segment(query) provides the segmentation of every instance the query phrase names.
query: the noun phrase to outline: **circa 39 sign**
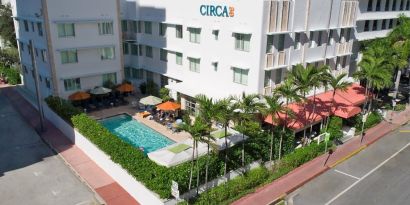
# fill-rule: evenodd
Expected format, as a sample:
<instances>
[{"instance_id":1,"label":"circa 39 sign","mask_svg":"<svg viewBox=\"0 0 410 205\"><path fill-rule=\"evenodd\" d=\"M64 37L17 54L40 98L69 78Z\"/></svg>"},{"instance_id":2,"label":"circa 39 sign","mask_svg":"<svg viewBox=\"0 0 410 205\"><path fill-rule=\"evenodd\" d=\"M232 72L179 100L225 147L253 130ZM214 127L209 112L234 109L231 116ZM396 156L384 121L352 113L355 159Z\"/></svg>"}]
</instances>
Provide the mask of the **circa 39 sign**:
<instances>
[{"instance_id":1,"label":"circa 39 sign","mask_svg":"<svg viewBox=\"0 0 410 205\"><path fill-rule=\"evenodd\" d=\"M235 8L230 6L212 5L201 5L200 8L200 12L202 16L208 16L225 17L234 17L235 15Z\"/></svg>"}]
</instances>

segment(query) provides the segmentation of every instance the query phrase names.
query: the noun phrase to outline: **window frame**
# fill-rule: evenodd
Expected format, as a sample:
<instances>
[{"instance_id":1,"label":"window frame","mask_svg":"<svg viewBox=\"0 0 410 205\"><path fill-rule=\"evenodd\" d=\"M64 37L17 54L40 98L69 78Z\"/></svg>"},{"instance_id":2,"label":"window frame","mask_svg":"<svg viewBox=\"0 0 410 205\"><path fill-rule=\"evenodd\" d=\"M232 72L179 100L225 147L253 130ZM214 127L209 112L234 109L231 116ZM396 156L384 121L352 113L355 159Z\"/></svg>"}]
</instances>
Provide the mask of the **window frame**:
<instances>
[{"instance_id":1,"label":"window frame","mask_svg":"<svg viewBox=\"0 0 410 205\"><path fill-rule=\"evenodd\" d=\"M64 82L64 88L66 92L68 91L72 91L81 90L81 79L79 78L71 78L69 79L64 79L63 84Z\"/></svg>"},{"instance_id":2,"label":"window frame","mask_svg":"<svg viewBox=\"0 0 410 205\"><path fill-rule=\"evenodd\" d=\"M233 82L239 84L244 85L248 85L249 75L249 69L245 69L236 67L232 67L233 73ZM238 80L236 74L239 74L239 78ZM246 78L242 77L245 75L246 75Z\"/></svg>"},{"instance_id":3,"label":"window frame","mask_svg":"<svg viewBox=\"0 0 410 205\"><path fill-rule=\"evenodd\" d=\"M73 23L60 23L62 24L57 24L58 36L60 38L66 38L75 37L75 24ZM69 26L72 27L72 35L71 33L69 34L67 33L68 31L67 27ZM59 32L62 31L63 33Z\"/></svg>"}]
</instances>

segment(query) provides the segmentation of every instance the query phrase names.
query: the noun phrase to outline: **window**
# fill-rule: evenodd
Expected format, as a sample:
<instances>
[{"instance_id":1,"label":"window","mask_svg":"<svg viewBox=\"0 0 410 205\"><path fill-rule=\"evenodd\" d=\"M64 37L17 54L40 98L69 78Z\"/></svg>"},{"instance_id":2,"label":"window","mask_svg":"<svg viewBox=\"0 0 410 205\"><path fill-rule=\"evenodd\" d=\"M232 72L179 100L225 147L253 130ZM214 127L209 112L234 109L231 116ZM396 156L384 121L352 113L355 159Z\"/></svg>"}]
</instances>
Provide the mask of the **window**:
<instances>
[{"instance_id":1,"label":"window","mask_svg":"<svg viewBox=\"0 0 410 205\"><path fill-rule=\"evenodd\" d=\"M129 48L128 43L123 43L123 53L124 55L128 55L129 53Z\"/></svg>"},{"instance_id":2,"label":"window","mask_svg":"<svg viewBox=\"0 0 410 205\"><path fill-rule=\"evenodd\" d=\"M107 87L111 87L106 85L113 85L117 84L117 82L116 73L109 73L107 74L103 74L102 77L102 85Z\"/></svg>"},{"instance_id":3,"label":"window","mask_svg":"<svg viewBox=\"0 0 410 205\"><path fill-rule=\"evenodd\" d=\"M74 24L70 23L72 24L58 24L58 36L61 37L74 37L75 35L75 29Z\"/></svg>"},{"instance_id":4,"label":"window","mask_svg":"<svg viewBox=\"0 0 410 205\"><path fill-rule=\"evenodd\" d=\"M64 82L65 91L71 91L80 90L81 88L80 78L76 78L72 79L65 79Z\"/></svg>"},{"instance_id":5,"label":"window","mask_svg":"<svg viewBox=\"0 0 410 205\"><path fill-rule=\"evenodd\" d=\"M365 23L364 27L364 31L369 31L369 25L370 21L368 20L366 20Z\"/></svg>"},{"instance_id":6,"label":"window","mask_svg":"<svg viewBox=\"0 0 410 205\"><path fill-rule=\"evenodd\" d=\"M189 98L187 99L185 99L185 108L188 112L189 113L195 113L197 112L196 108L196 104L194 100L195 99Z\"/></svg>"},{"instance_id":7,"label":"window","mask_svg":"<svg viewBox=\"0 0 410 205\"><path fill-rule=\"evenodd\" d=\"M26 32L29 32L29 28L28 21L26 20L22 21L24 22L24 27Z\"/></svg>"},{"instance_id":8,"label":"window","mask_svg":"<svg viewBox=\"0 0 410 205\"><path fill-rule=\"evenodd\" d=\"M104 48L100 48L100 54L101 60L111 60L115 58L115 51L114 47L106 47Z\"/></svg>"},{"instance_id":9,"label":"window","mask_svg":"<svg viewBox=\"0 0 410 205\"><path fill-rule=\"evenodd\" d=\"M178 53L177 51L176 56L176 64L180 65L184 64L182 62L183 54L182 53Z\"/></svg>"},{"instance_id":10,"label":"window","mask_svg":"<svg viewBox=\"0 0 410 205\"><path fill-rule=\"evenodd\" d=\"M146 76L147 82L153 82L154 81L153 76L153 72L149 71L146 71Z\"/></svg>"},{"instance_id":11,"label":"window","mask_svg":"<svg viewBox=\"0 0 410 205\"><path fill-rule=\"evenodd\" d=\"M192 58L188 57L189 63L189 67L190 71L196 72L199 73L200 71L200 59Z\"/></svg>"},{"instance_id":12,"label":"window","mask_svg":"<svg viewBox=\"0 0 410 205\"><path fill-rule=\"evenodd\" d=\"M275 84L280 84L282 80L282 69L277 69L275 72L275 78L274 80Z\"/></svg>"},{"instance_id":13,"label":"window","mask_svg":"<svg viewBox=\"0 0 410 205\"><path fill-rule=\"evenodd\" d=\"M131 69L133 68L129 67L124 67L124 74L126 79L132 78Z\"/></svg>"},{"instance_id":14,"label":"window","mask_svg":"<svg viewBox=\"0 0 410 205\"><path fill-rule=\"evenodd\" d=\"M36 47L35 50L35 54L37 58L39 55L38 53L38 49Z\"/></svg>"},{"instance_id":15,"label":"window","mask_svg":"<svg viewBox=\"0 0 410 205\"><path fill-rule=\"evenodd\" d=\"M132 21L132 31L135 33L139 32L138 31L138 21Z\"/></svg>"},{"instance_id":16,"label":"window","mask_svg":"<svg viewBox=\"0 0 410 205\"><path fill-rule=\"evenodd\" d=\"M122 30L123 32L127 32L128 30L128 24L127 20L122 20L121 23Z\"/></svg>"},{"instance_id":17,"label":"window","mask_svg":"<svg viewBox=\"0 0 410 205\"><path fill-rule=\"evenodd\" d=\"M151 46L145 46L145 49L146 57L152 58L153 57L153 53L152 48Z\"/></svg>"},{"instance_id":18,"label":"window","mask_svg":"<svg viewBox=\"0 0 410 205\"><path fill-rule=\"evenodd\" d=\"M212 33L214 37L214 40L218 40L219 36L219 30L213 30Z\"/></svg>"},{"instance_id":19,"label":"window","mask_svg":"<svg viewBox=\"0 0 410 205\"><path fill-rule=\"evenodd\" d=\"M167 24L163 23L159 23L159 35L162 36L166 36L167 26Z\"/></svg>"},{"instance_id":20,"label":"window","mask_svg":"<svg viewBox=\"0 0 410 205\"><path fill-rule=\"evenodd\" d=\"M249 51L250 47L250 43L251 35L249 34L243 34L235 33L235 48L236 50L245 51Z\"/></svg>"},{"instance_id":21,"label":"window","mask_svg":"<svg viewBox=\"0 0 410 205\"><path fill-rule=\"evenodd\" d=\"M31 55L32 50L30 44L27 44L27 47L29 55Z\"/></svg>"},{"instance_id":22,"label":"window","mask_svg":"<svg viewBox=\"0 0 410 205\"><path fill-rule=\"evenodd\" d=\"M143 79L143 72L144 70L142 69L132 68L131 71L132 78L139 79Z\"/></svg>"},{"instance_id":23,"label":"window","mask_svg":"<svg viewBox=\"0 0 410 205\"><path fill-rule=\"evenodd\" d=\"M212 62L212 66L215 72L216 71L218 70L218 62Z\"/></svg>"},{"instance_id":24,"label":"window","mask_svg":"<svg viewBox=\"0 0 410 205\"><path fill-rule=\"evenodd\" d=\"M272 72L270 69L269 71L265 71L264 84L265 87L267 87L271 85L271 76Z\"/></svg>"},{"instance_id":25,"label":"window","mask_svg":"<svg viewBox=\"0 0 410 205\"><path fill-rule=\"evenodd\" d=\"M199 28L188 28L188 30L190 34L190 42L195 43L200 43L200 37L201 29Z\"/></svg>"},{"instance_id":26,"label":"window","mask_svg":"<svg viewBox=\"0 0 410 205\"><path fill-rule=\"evenodd\" d=\"M404 6L405 0L399 0L401 1L400 4L400 10L404 10Z\"/></svg>"},{"instance_id":27,"label":"window","mask_svg":"<svg viewBox=\"0 0 410 205\"><path fill-rule=\"evenodd\" d=\"M309 46L311 48L312 48L316 47L315 34L314 30L313 32L312 30L310 33L309 39L310 37L309 41L310 39Z\"/></svg>"},{"instance_id":28,"label":"window","mask_svg":"<svg viewBox=\"0 0 410 205\"><path fill-rule=\"evenodd\" d=\"M385 5L385 11L389 11L390 1L391 0L386 0Z\"/></svg>"},{"instance_id":29,"label":"window","mask_svg":"<svg viewBox=\"0 0 410 205\"><path fill-rule=\"evenodd\" d=\"M132 44L131 45L131 55L133 55L137 56L138 54L138 45Z\"/></svg>"},{"instance_id":30,"label":"window","mask_svg":"<svg viewBox=\"0 0 410 205\"><path fill-rule=\"evenodd\" d=\"M144 30L145 34L152 34L152 26L151 22L147 21L144 21Z\"/></svg>"},{"instance_id":31,"label":"window","mask_svg":"<svg viewBox=\"0 0 410 205\"><path fill-rule=\"evenodd\" d=\"M382 25L381 29L384 30L386 29L386 25L387 19L385 19L382 21Z\"/></svg>"},{"instance_id":32,"label":"window","mask_svg":"<svg viewBox=\"0 0 410 205\"><path fill-rule=\"evenodd\" d=\"M77 54L77 50L71 50L69 51L61 51L61 63L64 64L73 63L77 63L78 61Z\"/></svg>"},{"instance_id":33,"label":"window","mask_svg":"<svg viewBox=\"0 0 410 205\"><path fill-rule=\"evenodd\" d=\"M367 11L372 11L373 0L369 0L368 3Z\"/></svg>"},{"instance_id":34,"label":"window","mask_svg":"<svg viewBox=\"0 0 410 205\"><path fill-rule=\"evenodd\" d=\"M139 50L138 54L139 56L143 56L143 45L138 45L138 52Z\"/></svg>"},{"instance_id":35,"label":"window","mask_svg":"<svg viewBox=\"0 0 410 205\"><path fill-rule=\"evenodd\" d=\"M35 32L35 26L34 22L31 22L31 27L33 32Z\"/></svg>"},{"instance_id":36,"label":"window","mask_svg":"<svg viewBox=\"0 0 410 205\"><path fill-rule=\"evenodd\" d=\"M333 45L334 44L334 40L333 36L334 34L334 30L329 30L328 43L328 45Z\"/></svg>"},{"instance_id":37,"label":"window","mask_svg":"<svg viewBox=\"0 0 410 205\"><path fill-rule=\"evenodd\" d=\"M278 45L277 49L280 53L280 51L284 51L284 44L285 38L285 34L282 34L278 35Z\"/></svg>"},{"instance_id":38,"label":"window","mask_svg":"<svg viewBox=\"0 0 410 205\"><path fill-rule=\"evenodd\" d=\"M380 8L381 0L377 0L376 5L376 11L380 11Z\"/></svg>"},{"instance_id":39,"label":"window","mask_svg":"<svg viewBox=\"0 0 410 205\"><path fill-rule=\"evenodd\" d=\"M103 23L98 23L99 35L112 35L113 33L113 23L111 22L101 22Z\"/></svg>"},{"instance_id":40,"label":"window","mask_svg":"<svg viewBox=\"0 0 410 205\"><path fill-rule=\"evenodd\" d=\"M266 54L267 53L273 53L273 43L274 39L273 35L268 35L267 38Z\"/></svg>"},{"instance_id":41,"label":"window","mask_svg":"<svg viewBox=\"0 0 410 205\"><path fill-rule=\"evenodd\" d=\"M23 42L19 42L21 52L22 51L24 51L24 43Z\"/></svg>"},{"instance_id":42,"label":"window","mask_svg":"<svg viewBox=\"0 0 410 205\"><path fill-rule=\"evenodd\" d=\"M160 50L160 60L166 62L168 61L167 58L168 53L167 50L161 49Z\"/></svg>"},{"instance_id":43,"label":"window","mask_svg":"<svg viewBox=\"0 0 410 205\"><path fill-rule=\"evenodd\" d=\"M166 87L164 86L168 85L169 79L167 76L161 75L161 79L160 77L161 82L161 84L160 82L161 87Z\"/></svg>"},{"instance_id":44,"label":"window","mask_svg":"<svg viewBox=\"0 0 410 205\"><path fill-rule=\"evenodd\" d=\"M406 4L406 9L407 11L410 10L410 0L408 0Z\"/></svg>"},{"instance_id":45,"label":"window","mask_svg":"<svg viewBox=\"0 0 410 205\"><path fill-rule=\"evenodd\" d=\"M46 76L45 81L46 87L49 88L51 87L50 79L47 77Z\"/></svg>"},{"instance_id":46,"label":"window","mask_svg":"<svg viewBox=\"0 0 410 205\"><path fill-rule=\"evenodd\" d=\"M294 49L297 50L301 48L301 34L299 33L295 33L294 45Z\"/></svg>"},{"instance_id":47,"label":"window","mask_svg":"<svg viewBox=\"0 0 410 205\"><path fill-rule=\"evenodd\" d=\"M39 36L43 36L43 34L42 23L38 22L40 23L37 23L38 34Z\"/></svg>"},{"instance_id":48,"label":"window","mask_svg":"<svg viewBox=\"0 0 410 205\"><path fill-rule=\"evenodd\" d=\"M177 25L175 26L176 32L176 38L178 38L182 39L183 37L183 32L182 25Z\"/></svg>"},{"instance_id":49,"label":"window","mask_svg":"<svg viewBox=\"0 0 410 205\"><path fill-rule=\"evenodd\" d=\"M26 73L27 75L28 71L27 68L24 64L22 67L23 67L24 73Z\"/></svg>"},{"instance_id":50,"label":"window","mask_svg":"<svg viewBox=\"0 0 410 205\"><path fill-rule=\"evenodd\" d=\"M398 1L394 0L393 0L392 5L392 11L396 11L396 2Z\"/></svg>"},{"instance_id":51,"label":"window","mask_svg":"<svg viewBox=\"0 0 410 205\"><path fill-rule=\"evenodd\" d=\"M378 22L377 20L373 20L372 31L376 31L377 30L377 26Z\"/></svg>"},{"instance_id":52,"label":"window","mask_svg":"<svg viewBox=\"0 0 410 205\"><path fill-rule=\"evenodd\" d=\"M321 46L322 44L322 35L323 31L318 31L318 46Z\"/></svg>"},{"instance_id":53,"label":"window","mask_svg":"<svg viewBox=\"0 0 410 205\"><path fill-rule=\"evenodd\" d=\"M140 33L142 32L142 25L141 21L138 21L137 24L138 25L137 28L137 32Z\"/></svg>"},{"instance_id":54,"label":"window","mask_svg":"<svg viewBox=\"0 0 410 205\"><path fill-rule=\"evenodd\" d=\"M47 54L46 50L41 50L42 61L45 62L47 61Z\"/></svg>"},{"instance_id":55,"label":"window","mask_svg":"<svg viewBox=\"0 0 410 205\"><path fill-rule=\"evenodd\" d=\"M233 82L245 85L249 84L248 83L248 74L249 70L248 69L244 69L233 67Z\"/></svg>"},{"instance_id":56,"label":"window","mask_svg":"<svg viewBox=\"0 0 410 205\"><path fill-rule=\"evenodd\" d=\"M391 29L393 28L393 21L394 20L390 19L388 20L389 24L388 28Z\"/></svg>"}]
</instances>

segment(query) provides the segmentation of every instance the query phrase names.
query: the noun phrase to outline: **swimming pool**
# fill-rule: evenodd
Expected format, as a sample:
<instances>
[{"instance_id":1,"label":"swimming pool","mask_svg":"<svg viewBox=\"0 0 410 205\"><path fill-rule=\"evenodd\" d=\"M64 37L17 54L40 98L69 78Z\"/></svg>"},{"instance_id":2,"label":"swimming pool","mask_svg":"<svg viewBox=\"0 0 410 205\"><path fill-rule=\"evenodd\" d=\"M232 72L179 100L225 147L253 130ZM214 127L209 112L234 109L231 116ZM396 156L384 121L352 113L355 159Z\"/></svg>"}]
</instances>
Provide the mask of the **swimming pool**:
<instances>
[{"instance_id":1,"label":"swimming pool","mask_svg":"<svg viewBox=\"0 0 410 205\"><path fill-rule=\"evenodd\" d=\"M100 120L100 123L114 134L116 135L130 144L136 147L143 147L144 151L146 154L157 150L175 143L175 142L169 139L161 134L141 123L133 119L130 115L126 114L122 114Z\"/></svg>"}]
</instances>

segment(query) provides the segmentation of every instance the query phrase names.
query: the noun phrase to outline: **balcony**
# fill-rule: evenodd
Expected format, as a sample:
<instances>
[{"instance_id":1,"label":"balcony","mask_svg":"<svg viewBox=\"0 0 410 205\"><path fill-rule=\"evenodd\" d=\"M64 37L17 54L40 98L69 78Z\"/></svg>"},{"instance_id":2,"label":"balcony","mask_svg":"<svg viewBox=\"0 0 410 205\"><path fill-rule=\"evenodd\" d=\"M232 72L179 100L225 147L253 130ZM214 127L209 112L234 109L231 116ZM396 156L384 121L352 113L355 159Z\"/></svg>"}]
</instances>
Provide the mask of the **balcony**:
<instances>
[{"instance_id":1,"label":"balcony","mask_svg":"<svg viewBox=\"0 0 410 205\"><path fill-rule=\"evenodd\" d=\"M136 40L136 34L132 32L124 32L123 31L122 36L123 41L127 41L132 40L130 41Z\"/></svg>"},{"instance_id":2,"label":"balcony","mask_svg":"<svg viewBox=\"0 0 410 205\"><path fill-rule=\"evenodd\" d=\"M281 52L271 53L266 54L266 68L276 68L281 66L286 65L286 57L287 59L286 52L284 51L279 51Z\"/></svg>"},{"instance_id":3,"label":"balcony","mask_svg":"<svg viewBox=\"0 0 410 205\"><path fill-rule=\"evenodd\" d=\"M352 52L353 42L347 42L343 43L337 43L336 46L336 56L345 55L351 54Z\"/></svg>"},{"instance_id":4,"label":"balcony","mask_svg":"<svg viewBox=\"0 0 410 205\"><path fill-rule=\"evenodd\" d=\"M269 21L267 32L270 33L280 33L287 32L289 29L289 25L290 19L289 21L290 15L291 6L291 1L286 0L284 1L270 1L270 9L268 19L268 23Z\"/></svg>"}]
</instances>

